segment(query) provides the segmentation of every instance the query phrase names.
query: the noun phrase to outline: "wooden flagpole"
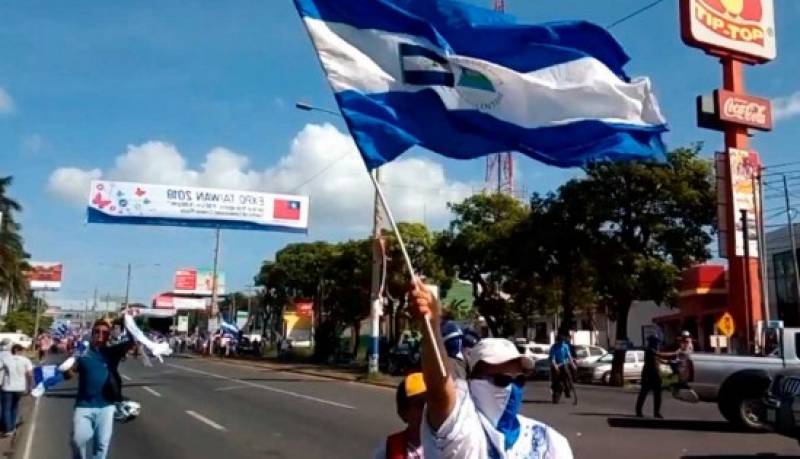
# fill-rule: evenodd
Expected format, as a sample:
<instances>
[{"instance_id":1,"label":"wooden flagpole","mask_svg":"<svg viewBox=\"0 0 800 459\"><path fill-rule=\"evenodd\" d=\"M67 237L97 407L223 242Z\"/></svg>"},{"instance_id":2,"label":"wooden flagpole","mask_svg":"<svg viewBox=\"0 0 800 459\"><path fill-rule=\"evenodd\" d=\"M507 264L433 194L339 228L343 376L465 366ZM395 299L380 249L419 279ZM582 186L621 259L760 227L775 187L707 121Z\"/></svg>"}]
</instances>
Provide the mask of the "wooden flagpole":
<instances>
[{"instance_id":1,"label":"wooden flagpole","mask_svg":"<svg viewBox=\"0 0 800 459\"><path fill-rule=\"evenodd\" d=\"M388 219L400 247L408 270L412 281L415 279L415 272L410 258L398 227L381 188L378 182L373 174L369 174L372 182L378 195L379 199ZM428 339L434 344L433 347L440 370L443 377L447 377L447 371L438 345L435 340L435 335L429 315L425 315L424 320Z\"/></svg>"}]
</instances>

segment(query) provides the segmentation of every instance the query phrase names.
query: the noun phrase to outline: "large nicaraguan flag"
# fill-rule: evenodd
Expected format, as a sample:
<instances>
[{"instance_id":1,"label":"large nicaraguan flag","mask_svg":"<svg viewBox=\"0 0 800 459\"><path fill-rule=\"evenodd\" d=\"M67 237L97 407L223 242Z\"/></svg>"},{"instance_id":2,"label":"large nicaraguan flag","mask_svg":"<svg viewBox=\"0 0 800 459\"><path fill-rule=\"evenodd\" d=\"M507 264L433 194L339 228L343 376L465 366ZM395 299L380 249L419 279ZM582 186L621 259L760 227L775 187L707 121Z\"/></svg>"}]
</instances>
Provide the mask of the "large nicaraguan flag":
<instances>
[{"instance_id":1,"label":"large nicaraguan flag","mask_svg":"<svg viewBox=\"0 0 800 459\"><path fill-rule=\"evenodd\" d=\"M370 170L392 160L416 144L449 157L467 159L496 152L517 151L549 164L564 167L579 166L594 160L644 159L662 155L665 150L660 136L666 127L648 78L630 79L622 68L629 59L622 48L606 30L589 22L569 21L533 25L519 24L509 15L451 0L295 0L347 123Z\"/></svg>"}]
</instances>

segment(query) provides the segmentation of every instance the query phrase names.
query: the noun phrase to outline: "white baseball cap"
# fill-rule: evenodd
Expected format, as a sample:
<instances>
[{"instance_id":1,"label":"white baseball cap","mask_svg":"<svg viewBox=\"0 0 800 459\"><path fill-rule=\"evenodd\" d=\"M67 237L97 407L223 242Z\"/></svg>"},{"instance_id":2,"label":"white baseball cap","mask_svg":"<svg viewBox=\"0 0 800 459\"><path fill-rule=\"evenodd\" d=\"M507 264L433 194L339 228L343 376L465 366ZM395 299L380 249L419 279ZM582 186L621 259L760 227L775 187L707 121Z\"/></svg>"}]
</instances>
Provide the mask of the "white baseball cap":
<instances>
[{"instance_id":1,"label":"white baseball cap","mask_svg":"<svg viewBox=\"0 0 800 459\"><path fill-rule=\"evenodd\" d=\"M517 349L511 341L501 338L483 338L471 350L466 357L470 368L474 368L481 361L491 365L502 364L517 359L521 362L523 369L530 370L534 368L534 363L532 359L519 353Z\"/></svg>"}]
</instances>

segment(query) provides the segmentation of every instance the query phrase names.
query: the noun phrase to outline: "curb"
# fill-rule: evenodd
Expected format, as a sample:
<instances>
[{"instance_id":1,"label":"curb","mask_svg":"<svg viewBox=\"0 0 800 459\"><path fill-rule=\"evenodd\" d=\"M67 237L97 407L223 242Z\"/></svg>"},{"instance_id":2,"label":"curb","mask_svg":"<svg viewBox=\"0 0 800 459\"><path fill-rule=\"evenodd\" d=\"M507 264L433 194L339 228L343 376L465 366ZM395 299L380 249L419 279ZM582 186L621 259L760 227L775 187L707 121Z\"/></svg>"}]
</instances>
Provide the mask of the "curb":
<instances>
[{"instance_id":1,"label":"curb","mask_svg":"<svg viewBox=\"0 0 800 459\"><path fill-rule=\"evenodd\" d=\"M280 363L274 363L262 360L254 360L242 359L231 357L221 360L212 359L205 356L191 356L190 358L195 359L206 360L214 362L227 363L244 367L252 367L253 365L272 370L318 377L362 384L395 389L397 383L372 380L366 378L352 377L340 374L333 373L333 374L322 371L316 371L312 369L303 369L287 367Z\"/></svg>"}]
</instances>

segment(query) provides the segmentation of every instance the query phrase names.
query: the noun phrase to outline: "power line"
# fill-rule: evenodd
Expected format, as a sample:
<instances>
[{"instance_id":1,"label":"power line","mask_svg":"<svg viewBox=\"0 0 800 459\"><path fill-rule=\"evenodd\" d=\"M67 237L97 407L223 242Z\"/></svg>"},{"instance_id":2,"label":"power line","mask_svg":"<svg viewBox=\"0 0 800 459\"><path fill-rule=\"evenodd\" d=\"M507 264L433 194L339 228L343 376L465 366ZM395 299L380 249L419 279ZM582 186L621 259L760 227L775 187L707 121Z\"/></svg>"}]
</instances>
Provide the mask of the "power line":
<instances>
[{"instance_id":1,"label":"power line","mask_svg":"<svg viewBox=\"0 0 800 459\"><path fill-rule=\"evenodd\" d=\"M794 165L800 164L800 161L790 161L792 162L781 163L772 165L768 165L763 167L762 170L766 170L771 169L784 167Z\"/></svg>"},{"instance_id":2,"label":"power line","mask_svg":"<svg viewBox=\"0 0 800 459\"><path fill-rule=\"evenodd\" d=\"M326 172L335 165L341 160L345 158L350 152L348 151L333 161L306 180L299 184L289 191L289 193L293 193L297 191L304 186L317 178Z\"/></svg>"},{"instance_id":3,"label":"power line","mask_svg":"<svg viewBox=\"0 0 800 459\"><path fill-rule=\"evenodd\" d=\"M665 0L657 0L625 16L617 20L606 26L607 29L610 29L648 10L663 2Z\"/></svg>"}]
</instances>

